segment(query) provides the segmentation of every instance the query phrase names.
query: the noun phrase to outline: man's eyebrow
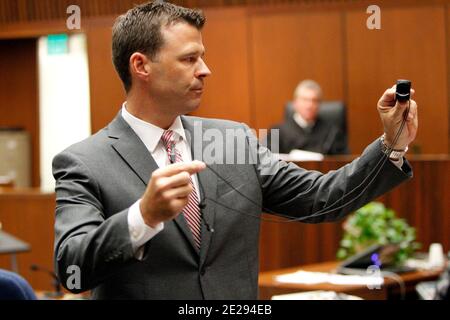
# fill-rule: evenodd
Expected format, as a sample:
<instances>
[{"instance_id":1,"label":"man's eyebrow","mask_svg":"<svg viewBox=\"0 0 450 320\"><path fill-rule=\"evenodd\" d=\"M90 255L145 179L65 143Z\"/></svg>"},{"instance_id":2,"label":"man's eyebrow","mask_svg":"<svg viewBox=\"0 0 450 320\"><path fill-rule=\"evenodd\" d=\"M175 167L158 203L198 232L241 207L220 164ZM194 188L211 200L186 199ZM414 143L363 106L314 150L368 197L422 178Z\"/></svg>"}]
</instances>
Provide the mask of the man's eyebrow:
<instances>
[{"instance_id":1,"label":"man's eyebrow","mask_svg":"<svg viewBox=\"0 0 450 320\"><path fill-rule=\"evenodd\" d=\"M202 58L205 54L207 52L203 49L204 50L197 49L199 50L191 50L181 54L180 56L183 57L198 55L202 56Z\"/></svg>"}]
</instances>

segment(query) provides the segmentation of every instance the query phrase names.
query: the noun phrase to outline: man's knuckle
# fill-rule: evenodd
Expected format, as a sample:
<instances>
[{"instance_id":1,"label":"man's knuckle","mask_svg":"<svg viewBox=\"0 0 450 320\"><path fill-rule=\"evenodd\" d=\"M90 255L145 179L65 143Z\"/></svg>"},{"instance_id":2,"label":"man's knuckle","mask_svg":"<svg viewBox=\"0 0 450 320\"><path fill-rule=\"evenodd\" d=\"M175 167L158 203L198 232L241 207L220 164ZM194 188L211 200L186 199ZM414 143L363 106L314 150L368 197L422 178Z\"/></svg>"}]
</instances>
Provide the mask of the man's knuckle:
<instances>
[{"instance_id":1,"label":"man's knuckle","mask_svg":"<svg viewBox=\"0 0 450 320\"><path fill-rule=\"evenodd\" d=\"M165 202L166 201L170 200L170 196L166 193L168 192L161 192L160 195L160 199Z\"/></svg>"},{"instance_id":2,"label":"man's knuckle","mask_svg":"<svg viewBox=\"0 0 450 320\"><path fill-rule=\"evenodd\" d=\"M163 180L159 179L157 180L156 180L154 184L156 189L159 191L163 190L165 185L165 182Z\"/></svg>"},{"instance_id":3,"label":"man's knuckle","mask_svg":"<svg viewBox=\"0 0 450 320\"><path fill-rule=\"evenodd\" d=\"M183 172L182 175L183 180L185 180L185 181L190 179L190 174L187 172Z\"/></svg>"},{"instance_id":4,"label":"man's knuckle","mask_svg":"<svg viewBox=\"0 0 450 320\"><path fill-rule=\"evenodd\" d=\"M157 179L161 177L161 170L159 169L154 171L153 171L151 175L152 180L153 179Z\"/></svg>"}]
</instances>

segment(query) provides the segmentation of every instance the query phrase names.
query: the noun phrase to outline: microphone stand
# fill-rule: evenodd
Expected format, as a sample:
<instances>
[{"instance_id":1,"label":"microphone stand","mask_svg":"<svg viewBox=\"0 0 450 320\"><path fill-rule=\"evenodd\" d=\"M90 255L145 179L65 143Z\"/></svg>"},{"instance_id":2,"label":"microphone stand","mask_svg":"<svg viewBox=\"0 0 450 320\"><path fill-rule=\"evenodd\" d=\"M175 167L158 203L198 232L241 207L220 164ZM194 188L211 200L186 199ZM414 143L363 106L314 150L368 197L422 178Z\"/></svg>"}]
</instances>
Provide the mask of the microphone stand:
<instances>
[{"instance_id":1,"label":"microphone stand","mask_svg":"<svg viewBox=\"0 0 450 320\"><path fill-rule=\"evenodd\" d=\"M54 292L47 292L45 295L50 298L60 298L64 296L64 294L62 291L61 284L56 274L52 271L40 266L33 264L30 268L32 271L43 272L47 274L53 279L52 284L54 288Z\"/></svg>"}]
</instances>

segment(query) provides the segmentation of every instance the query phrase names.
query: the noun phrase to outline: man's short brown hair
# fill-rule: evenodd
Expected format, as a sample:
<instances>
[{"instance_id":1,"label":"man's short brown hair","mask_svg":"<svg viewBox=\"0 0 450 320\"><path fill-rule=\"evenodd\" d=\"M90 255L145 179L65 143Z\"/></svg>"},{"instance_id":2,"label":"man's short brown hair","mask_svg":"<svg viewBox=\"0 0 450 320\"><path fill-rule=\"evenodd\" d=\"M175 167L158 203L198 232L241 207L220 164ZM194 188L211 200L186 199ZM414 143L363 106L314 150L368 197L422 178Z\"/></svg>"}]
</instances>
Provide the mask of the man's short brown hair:
<instances>
[{"instance_id":1,"label":"man's short brown hair","mask_svg":"<svg viewBox=\"0 0 450 320\"><path fill-rule=\"evenodd\" d=\"M129 67L129 61L132 54L138 52L144 54L153 60L164 43L164 39L161 30L162 25L169 25L176 22L186 22L200 30L202 29L206 19L201 11L182 7L159 0L150 2L137 6L130 10L125 14L118 17L113 27L112 40L112 57L114 66L122 81L127 92L131 89L132 82Z\"/></svg>"}]
</instances>

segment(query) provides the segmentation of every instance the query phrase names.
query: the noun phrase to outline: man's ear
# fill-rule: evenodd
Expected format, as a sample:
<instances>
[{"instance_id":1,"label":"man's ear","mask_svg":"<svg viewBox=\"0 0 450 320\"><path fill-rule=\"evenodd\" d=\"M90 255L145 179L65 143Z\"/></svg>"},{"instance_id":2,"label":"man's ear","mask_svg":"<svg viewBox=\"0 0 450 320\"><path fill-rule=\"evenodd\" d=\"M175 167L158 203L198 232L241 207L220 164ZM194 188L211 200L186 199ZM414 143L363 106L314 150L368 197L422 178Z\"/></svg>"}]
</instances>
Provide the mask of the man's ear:
<instances>
[{"instance_id":1,"label":"man's ear","mask_svg":"<svg viewBox=\"0 0 450 320\"><path fill-rule=\"evenodd\" d=\"M151 68L149 62L150 62L146 55L143 54L138 52L136 52L131 55L130 60L130 71L131 75L143 80L149 79L148 78L150 74L151 70Z\"/></svg>"}]
</instances>

